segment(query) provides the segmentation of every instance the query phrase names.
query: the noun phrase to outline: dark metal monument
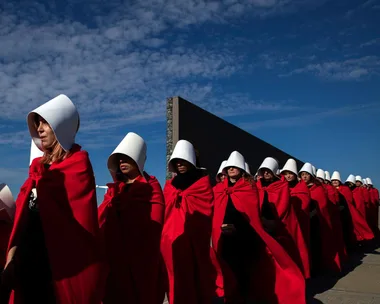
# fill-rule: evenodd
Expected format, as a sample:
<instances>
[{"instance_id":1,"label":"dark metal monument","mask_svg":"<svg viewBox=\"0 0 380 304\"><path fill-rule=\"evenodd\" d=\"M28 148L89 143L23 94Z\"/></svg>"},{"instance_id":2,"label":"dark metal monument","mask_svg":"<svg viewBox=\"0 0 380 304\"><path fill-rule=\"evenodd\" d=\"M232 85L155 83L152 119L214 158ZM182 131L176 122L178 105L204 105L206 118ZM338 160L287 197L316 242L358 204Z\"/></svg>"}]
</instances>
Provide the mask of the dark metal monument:
<instances>
[{"instance_id":1,"label":"dark metal monument","mask_svg":"<svg viewBox=\"0 0 380 304\"><path fill-rule=\"evenodd\" d=\"M170 156L177 141L181 139L185 139L191 142L199 153L199 158L201 166L206 168L211 176L212 182L215 182L215 176L220 165L223 160L227 159L232 151L236 150L243 154L250 167L251 173L254 174L266 156L273 157L278 160L282 167L288 158L294 158L297 162L298 168L302 168L303 162L245 131L237 127L191 103L180 97L172 97L167 99L167 161L169 161ZM171 178L171 174L167 171L167 178Z\"/></svg>"}]
</instances>

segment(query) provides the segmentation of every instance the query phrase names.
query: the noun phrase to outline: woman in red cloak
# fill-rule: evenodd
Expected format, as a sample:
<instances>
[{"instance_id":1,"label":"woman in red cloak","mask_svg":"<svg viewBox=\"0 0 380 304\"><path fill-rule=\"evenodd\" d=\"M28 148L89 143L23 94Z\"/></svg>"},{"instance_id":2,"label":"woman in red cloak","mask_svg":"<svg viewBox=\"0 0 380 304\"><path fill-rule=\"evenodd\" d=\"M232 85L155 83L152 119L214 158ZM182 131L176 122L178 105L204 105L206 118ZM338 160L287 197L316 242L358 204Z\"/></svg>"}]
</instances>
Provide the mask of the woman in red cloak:
<instances>
[{"instance_id":1,"label":"woman in red cloak","mask_svg":"<svg viewBox=\"0 0 380 304\"><path fill-rule=\"evenodd\" d=\"M331 180L332 186L338 190L339 198L339 205L343 207L343 209L341 213L345 243L348 249L354 249L357 242L359 242L373 239L373 234L366 221L356 208L353 201L353 197L352 193L348 187L342 184L342 183L339 171L334 171L332 175Z\"/></svg>"},{"instance_id":2,"label":"woman in red cloak","mask_svg":"<svg viewBox=\"0 0 380 304\"><path fill-rule=\"evenodd\" d=\"M326 191L328 199L330 203L329 205L330 207L335 241L339 255L341 261L346 261L348 258L344 240L340 211L339 198L339 194L337 190L331 185L329 181L326 180L326 174L324 170L318 168L317 173L317 178Z\"/></svg>"},{"instance_id":3,"label":"woman in red cloak","mask_svg":"<svg viewBox=\"0 0 380 304\"><path fill-rule=\"evenodd\" d=\"M108 159L108 168L115 182L107 184L108 190L102 203L99 207L99 225L105 240L105 249L109 267L109 271L103 304L125 303L132 304L162 304L158 289L160 265L160 242L164 212L164 199L160 184L154 176L149 176L144 170L147 148L144 140L137 134L129 132Z\"/></svg>"},{"instance_id":4,"label":"woman in red cloak","mask_svg":"<svg viewBox=\"0 0 380 304\"><path fill-rule=\"evenodd\" d=\"M368 191L365 186L364 182L361 176L357 175L359 176L355 176L355 184L358 189L360 189L360 191L364 200L365 216L367 222L370 222L370 220L368 217L370 210L370 195Z\"/></svg>"},{"instance_id":5,"label":"woman in red cloak","mask_svg":"<svg viewBox=\"0 0 380 304\"><path fill-rule=\"evenodd\" d=\"M210 304L214 295L215 272L210 257L210 243L212 222L213 194L209 177L205 171L197 168L195 151L193 145L185 140L179 140L175 146L168 165L170 171L176 174L174 178L167 181L164 188L165 208L164 224L161 239L161 252L166 266L168 283L168 299L170 304Z\"/></svg>"},{"instance_id":6,"label":"woman in red cloak","mask_svg":"<svg viewBox=\"0 0 380 304\"><path fill-rule=\"evenodd\" d=\"M360 213L363 218L366 219L366 220L368 224L368 220L366 218L366 210L365 199L363 195L363 193L360 187L357 186L356 181L357 183L356 178L354 175L350 174L347 179L345 183L350 189L352 192L353 196L353 200L356 208ZM362 184L358 182L359 186Z\"/></svg>"},{"instance_id":7,"label":"woman in red cloak","mask_svg":"<svg viewBox=\"0 0 380 304\"><path fill-rule=\"evenodd\" d=\"M212 239L213 248L216 252L222 269L225 292L226 296L234 293L229 290L237 282L240 297L227 298L227 303L248 303L248 301L255 301L272 304L305 303L305 282L302 274L297 266L279 243L265 231L260 219L259 210L259 198L255 182L246 174L244 158L239 152L233 151L228 159L225 170L229 177L214 187L214 194L215 200Z\"/></svg>"},{"instance_id":8,"label":"woman in red cloak","mask_svg":"<svg viewBox=\"0 0 380 304\"><path fill-rule=\"evenodd\" d=\"M307 185L310 191L311 202L310 203L310 252L312 259L312 265L311 265L313 272L328 270L334 272L341 272L341 261L338 252L338 248L336 244L336 240L334 234L334 228L332 214L332 204L329 200L326 192L322 184L315 178L315 174L312 165L306 162L299 172L299 176Z\"/></svg>"},{"instance_id":9,"label":"woman in red cloak","mask_svg":"<svg viewBox=\"0 0 380 304\"><path fill-rule=\"evenodd\" d=\"M16 211L14 224L8 247L8 254L3 279L15 290L10 303L95 303L100 303L104 286L104 267L97 216L97 206L94 175L87 151L81 151L81 147L73 142L79 126L79 114L70 99L64 95L59 95L28 114L28 125L30 133L38 148L44 151L44 155L33 160L29 170L29 176L22 187L16 201Z\"/></svg>"},{"instance_id":10,"label":"woman in red cloak","mask_svg":"<svg viewBox=\"0 0 380 304\"><path fill-rule=\"evenodd\" d=\"M309 190L305 182L301 180L298 180L298 175L297 164L294 159L288 159L281 171L281 175L283 175L285 179L288 183L290 191L290 201L296 213L301 229L302 234L306 244L307 260L306 259L306 255L303 261L303 265L305 278L310 278L309 250L310 242L310 195Z\"/></svg>"},{"instance_id":11,"label":"woman in red cloak","mask_svg":"<svg viewBox=\"0 0 380 304\"><path fill-rule=\"evenodd\" d=\"M284 248L297 264L308 279L309 276L309 257L307 244L303 236L302 232L294 206L291 204L289 184L284 177L279 178L276 174L279 166L277 161L273 158L267 157L258 169L258 174L259 178L257 185L259 192L261 217L263 222L264 228L267 228L270 233Z\"/></svg>"},{"instance_id":12,"label":"woman in red cloak","mask_svg":"<svg viewBox=\"0 0 380 304\"><path fill-rule=\"evenodd\" d=\"M374 187L373 186L372 180L370 178L366 178L370 195L371 209L371 217L370 215L371 221L371 225L376 228L377 239L380 240L379 221L379 216L378 218L379 210L379 191Z\"/></svg>"}]
</instances>

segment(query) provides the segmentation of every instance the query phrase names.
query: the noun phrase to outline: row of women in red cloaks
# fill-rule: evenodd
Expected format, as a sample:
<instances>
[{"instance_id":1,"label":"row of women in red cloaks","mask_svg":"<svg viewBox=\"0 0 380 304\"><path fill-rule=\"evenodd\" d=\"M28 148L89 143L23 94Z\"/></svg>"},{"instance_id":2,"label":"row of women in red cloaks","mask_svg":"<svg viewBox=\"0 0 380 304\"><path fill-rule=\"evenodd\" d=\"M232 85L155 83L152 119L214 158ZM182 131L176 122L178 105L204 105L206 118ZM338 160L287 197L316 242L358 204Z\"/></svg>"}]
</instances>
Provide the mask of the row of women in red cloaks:
<instances>
[{"instance_id":1,"label":"row of women in red cloaks","mask_svg":"<svg viewBox=\"0 0 380 304\"><path fill-rule=\"evenodd\" d=\"M96 248L97 244L77 242L78 256L73 256L56 242L64 244L66 233L62 230L61 237L45 234L46 242L51 242L63 252L55 252L56 261L49 261L61 275L55 297L56 303L98 303L101 298L103 303L162 304L166 292L170 304L210 304L214 297L224 297L226 303L306 303L305 280L310 277L310 270L332 271L337 272L342 269L342 264L347 257L346 248L362 241L373 239L377 218L372 214L379 196L372 192L367 199L364 188L325 184L315 179L311 170L301 170L301 180L277 176L269 166L260 166L260 179L256 182L244 169L244 158L239 152L233 152L228 160L223 174L226 178L213 187L206 172L198 168L192 144L183 140L178 142L169 163L170 170L176 173L175 177L167 181L163 193L156 178L147 174L142 170L141 159L125 154L130 171L138 172L131 183L114 175L114 182L108 185L108 190L98 212L100 231L103 238L108 271L103 271L106 283L92 281L91 274L100 271L99 257L83 247ZM63 211L58 203L40 211L51 227L73 228L72 238L85 239L86 230L81 237L68 216L66 221L57 222ZM83 262L85 258L89 258L87 274L74 280L64 279L76 276L75 267L65 268L59 260ZM64 196L73 202L72 211L82 213L74 203L80 199L94 198L94 189L80 193L72 190ZM65 179L66 189L75 189L75 171L72 179ZM17 201L25 200L22 193L29 193L31 186L26 182ZM82 226L93 227L85 218L74 214L74 218L80 218ZM21 226L22 216L21 208L16 214L16 227ZM70 292L75 290L81 287L82 299ZM20 237L14 228L10 244ZM39 182L54 186L46 177ZM33 174L38 173L32 164ZM46 216L53 214L50 221Z\"/></svg>"},{"instance_id":2,"label":"row of women in red cloaks","mask_svg":"<svg viewBox=\"0 0 380 304\"><path fill-rule=\"evenodd\" d=\"M261 178L256 182L245 170L243 155L236 151L231 154L222 173L226 178L212 188L208 174L197 166L195 153L191 143L182 140L177 143L169 163L169 168L176 176L166 182L162 197L157 179L142 174L130 185L118 182L108 185L109 189L99 210L100 226L105 235L110 270L104 303L162 303L164 291L168 296L169 303L191 304L200 303L211 303L214 297L224 297L226 303L306 303L305 280L310 277L310 270L338 272L342 270L342 264L347 257L346 247L374 237L365 219L358 211L349 188L341 184L336 188L317 180L310 169L300 172L301 180L290 180L276 175L270 166L261 166L259 170ZM346 237L342 230L348 231Z\"/></svg>"}]
</instances>

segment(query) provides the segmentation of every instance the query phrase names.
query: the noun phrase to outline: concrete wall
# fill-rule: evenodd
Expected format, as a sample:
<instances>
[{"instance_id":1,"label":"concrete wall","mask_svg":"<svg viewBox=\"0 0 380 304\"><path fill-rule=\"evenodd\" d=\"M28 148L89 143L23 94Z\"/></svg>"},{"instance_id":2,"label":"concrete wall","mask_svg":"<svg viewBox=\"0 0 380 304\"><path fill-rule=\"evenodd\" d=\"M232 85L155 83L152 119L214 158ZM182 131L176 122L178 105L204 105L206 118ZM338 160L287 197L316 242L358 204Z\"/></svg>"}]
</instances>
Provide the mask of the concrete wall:
<instances>
[{"instance_id":1,"label":"concrete wall","mask_svg":"<svg viewBox=\"0 0 380 304\"><path fill-rule=\"evenodd\" d=\"M173 97L168 99L167 104L167 160L168 160L177 141L183 139L190 141L199 152L201 166L207 168L209 173L212 177L213 181L221 162L229 157L231 152L236 150L243 154L250 167L251 173L254 174L265 157L271 156L277 159L282 167L288 158L293 158L297 161L299 170L303 164L303 162L258 138L191 103L179 97ZM167 179L172 176L168 172Z\"/></svg>"}]
</instances>

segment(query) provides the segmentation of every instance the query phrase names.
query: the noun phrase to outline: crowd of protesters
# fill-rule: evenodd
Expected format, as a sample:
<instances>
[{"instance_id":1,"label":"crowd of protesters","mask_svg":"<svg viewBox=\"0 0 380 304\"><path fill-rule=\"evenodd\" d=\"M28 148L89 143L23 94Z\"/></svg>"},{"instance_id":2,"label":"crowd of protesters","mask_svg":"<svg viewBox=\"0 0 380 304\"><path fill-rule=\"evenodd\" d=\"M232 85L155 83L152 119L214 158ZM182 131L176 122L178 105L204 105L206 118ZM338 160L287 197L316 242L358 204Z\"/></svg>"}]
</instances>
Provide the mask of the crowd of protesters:
<instances>
[{"instance_id":1,"label":"crowd of protesters","mask_svg":"<svg viewBox=\"0 0 380 304\"><path fill-rule=\"evenodd\" d=\"M117 303L140 304L162 304L166 293L169 304L211 304L217 297L230 304L256 303L279 304L306 304L306 281L311 277L329 273L340 273L351 252L369 244L376 246L380 238L378 224L379 193L370 179L351 175L344 181L336 170L331 175L307 162L299 170L295 160L290 159L281 167L276 159L267 156L253 175L241 152L234 151L222 163L216 175L216 185L212 186L210 172L199 166L194 146L187 140L178 140L167 166L173 176L162 189L157 179L147 173L144 167L147 156L147 146L143 138L135 133L128 133L108 158L107 165L112 179L102 202L98 208L94 175L88 153L74 142L80 125L79 113L73 103L66 95L60 95L28 113L27 122L32 141L29 173L15 201L7 185L0 184L0 256L3 267L0 289L0 303L15 303L110 304Z\"/></svg>"}]
</instances>

